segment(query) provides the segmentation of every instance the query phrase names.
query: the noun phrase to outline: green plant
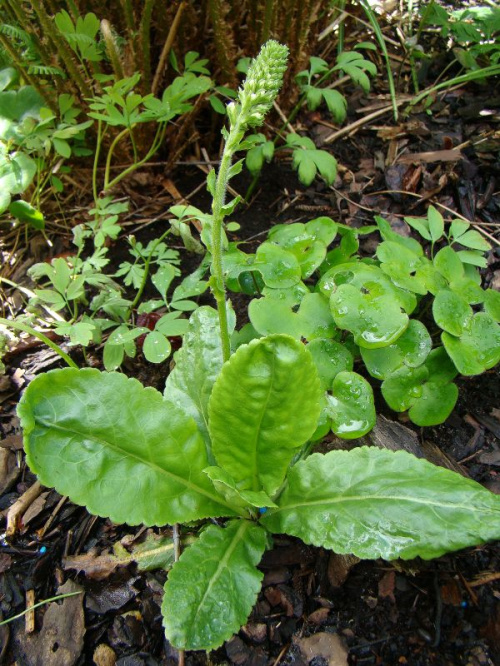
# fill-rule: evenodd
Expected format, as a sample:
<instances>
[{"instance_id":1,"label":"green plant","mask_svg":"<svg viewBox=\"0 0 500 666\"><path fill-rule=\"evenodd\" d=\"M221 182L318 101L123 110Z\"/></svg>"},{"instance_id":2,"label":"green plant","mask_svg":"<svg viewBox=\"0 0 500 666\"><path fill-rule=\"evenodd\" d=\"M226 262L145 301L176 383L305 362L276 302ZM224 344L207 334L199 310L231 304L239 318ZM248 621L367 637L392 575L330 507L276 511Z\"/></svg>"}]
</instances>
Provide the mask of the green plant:
<instances>
[{"instance_id":1,"label":"green plant","mask_svg":"<svg viewBox=\"0 0 500 666\"><path fill-rule=\"evenodd\" d=\"M377 226L353 231L324 217L309 222L274 226L255 254L246 254L233 244L223 259L228 288L255 296L248 308L250 323L236 338L246 340L275 333L284 333L308 343L320 373L325 379L326 403L317 435L323 437L330 417L332 430L340 437L358 437L370 430L375 422L372 391L366 381L352 372L354 358L361 358L370 376L381 381L382 394L391 408L399 412L409 410L409 418L418 425L427 426L444 422L455 405L459 391L452 381L457 374L469 375L480 374L500 362L499 293L482 289L478 268L486 265L484 253L490 249L489 243L465 221L453 220L446 231L443 216L431 205L426 218L404 218L430 245L430 259L417 240L397 235L383 218L376 218ZM383 236L374 257L363 259L356 254L358 246L357 235L375 230ZM328 416L332 408L332 395L340 389L340 381L356 383L357 390ZM362 396L365 415L355 428L352 413L359 409L358 400ZM342 233L340 247L328 250L338 232ZM441 346L435 344L439 334ZM345 410L341 419L340 407Z\"/></svg>"},{"instance_id":2,"label":"green plant","mask_svg":"<svg viewBox=\"0 0 500 666\"><path fill-rule=\"evenodd\" d=\"M79 123L77 119L81 112L74 106L75 100L71 95L61 94L57 101L57 115L47 108L44 100L32 86L19 86L17 74L11 67L0 71L0 214L9 208L10 213L20 221L27 222L36 228L43 228L43 215L38 211L43 193L50 186L60 193L64 184L56 174L64 171L63 161L74 155L80 156L90 154L83 144L85 131L93 122L89 120ZM28 202L16 201L8 208L13 195L25 193L32 184L34 185Z\"/></svg>"},{"instance_id":3,"label":"green plant","mask_svg":"<svg viewBox=\"0 0 500 666\"><path fill-rule=\"evenodd\" d=\"M35 378L26 391L19 406L28 463L43 483L51 485L96 514L132 524L160 525L225 518L224 524L202 524L198 541L187 547L168 575L162 608L167 639L178 649L213 649L231 636L246 620L259 591L262 573L256 568L274 533L290 533L309 543L366 558L434 558L445 552L500 536L500 499L476 483L407 454L365 447L352 450L309 455L321 413L328 372L318 375L312 351L288 334L271 334L242 345L231 355L230 337L235 325L234 313L225 299L223 221L236 204L224 204L228 181L242 164L230 165L233 154L242 147L245 130L261 123L278 90L286 64L286 48L269 41L250 68L246 82L229 111L230 124L219 171L208 176L208 187L213 197L212 215L205 219L204 235L211 257L211 287L219 309L204 306L193 312L164 395L118 373L103 373L90 368L55 370ZM292 270L309 272L324 254L334 232L333 223L322 220L299 231L316 239L316 259L303 250ZM345 370L336 376L340 389L334 388L333 408L339 408L348 392L361 393L362 385ZM289 245L286 229L276 230L275 240ZM278 260L271 269L278 282L285 267ZM267 250L284 257L285 248L269 242ZM318 358L326 349L315 351Z\"/></svg>"}]
</instances>

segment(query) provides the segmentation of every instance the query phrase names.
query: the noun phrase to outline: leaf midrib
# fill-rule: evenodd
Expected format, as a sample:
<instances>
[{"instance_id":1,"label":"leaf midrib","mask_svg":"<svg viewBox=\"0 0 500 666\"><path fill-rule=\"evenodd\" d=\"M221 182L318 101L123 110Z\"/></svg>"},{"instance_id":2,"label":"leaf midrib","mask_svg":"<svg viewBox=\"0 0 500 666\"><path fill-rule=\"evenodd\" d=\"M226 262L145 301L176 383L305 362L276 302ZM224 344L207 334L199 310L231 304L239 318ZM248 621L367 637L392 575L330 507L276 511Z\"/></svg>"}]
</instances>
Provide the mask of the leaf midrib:
<instances>
[{"instance_id":1,"label":"leaf midrib","mask_svg":"<svg viewBox=\"0 0 500 666\"><path fill-rule=\"evenodd\" d=\"M412 498L388 495L360 495L337 498L323 499L292 504L281 507L269 513L269 517L273 516L280 512L300 508L306 508L319 505L344 503L352 501L388 500L396 502L408 502L425 505L450 508L456 508L483 513L500 513L500 509L488 508L478 509L469 504L465 505L449 502L440 502L418 498Z\"/></svg>"},{"instance_id":2,"label":"leaf midrib","mask_svg":"<svg viewBox=\"0 0 500 666\"><path fill-rule=\"evenodd\" d=\"M239 542L243 540L245 533L252 523L246 520L242 520L240 525L226 551L219 563L216 570L211 578L202 598L197 606L193 619L190 625L190 636L192 633L192 629L197 626L197 619L205 601L222 572L226 567L227 563Z\"/></svg>"},{"instance_id":3,"label":"leaf midrib","mask_svg":"<svg viewBox=\"0 0 500 666\"><path fill-rule=\"evenodd\" d=\"M191 490L207 497L218 504L223 505L231 509L232 514L237 513L233 506L222 497L214 494L175 474L158 465L152 461L140 457L136 454L130 452L116 444L112 444L106 440L102 440L88 433L83 433L75 429L66 428L53 423L47 423L42 419L38 418L35 422L49 430L56 430L70 434L79 436L84 439L89 439L99 444L103 447L108 447L115 452L118 452L139 462L145 466L153 469L183 485L187 488Z\"/></svg>"}]
</instances>

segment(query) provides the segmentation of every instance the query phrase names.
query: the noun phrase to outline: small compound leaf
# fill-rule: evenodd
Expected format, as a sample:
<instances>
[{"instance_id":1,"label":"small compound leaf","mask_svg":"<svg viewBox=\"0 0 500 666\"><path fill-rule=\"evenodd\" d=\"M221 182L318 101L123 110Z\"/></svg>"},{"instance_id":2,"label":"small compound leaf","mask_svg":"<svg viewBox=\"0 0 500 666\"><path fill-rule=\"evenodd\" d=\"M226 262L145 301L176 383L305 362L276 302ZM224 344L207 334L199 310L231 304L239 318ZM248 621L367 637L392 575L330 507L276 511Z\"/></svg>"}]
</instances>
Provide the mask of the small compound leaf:
<instances>
[{"instance_id":1,"label":"small compound leaf","mask_svg":"<svg viewBox=\"0 0 500 666\"><path fill-rule=\"evenodd\" d=\"M433 260L434 265L439 272L451 283L464 277L464 268L459 256L451 247L445 246L436 254Z\"/></svg>"},{"instance_id":2,"label":"small compound leaf","mask_svg":"<svg viewBox=\"0 0 500 666\"><path fill-rule=\"evenodd\" d=\"M193 420L164 399L159 392L119 373L104 373L88 368L77 370L69 368L49 372L39 376L29 385L19 405L18 411L24 431L24 442L28 463L44 485L54 488L77 504L85 505L90 512L110 519L117 523L160 525L197 520L204 517L235 515L233 511L217 493L203 470L208 464L203 440Z\"/></svg>"},{"instance_id":3,"label":"small compound leaf","mask_svg":"<svg viewBox=\"0 0 500 666\"><path fill-rule=\"evenodd\" d=\"M440 328L455 336L460 336L467 325L473 314L472 310L465 300L454 291L446 290L440 290L436 295L432 307L433 316L436 323Z\"/></svg>"},{"instance_id":4,"label":"small compound leaf","mask_svg":"<svg viewBox=\"0 0 500 666\"><path fill-rule=\"evenodd\" d=\"M439 241L444 232L444 221L442 216L439 212L434 206L430 205L428 209L429 231L433 242Z\"/></svg>"},{"instance_id":5,"label":"small compound leaf","mask_svg":"<svg viewBox=\"0 0 500 666\"><path fill-rule=\"evenodd\" d=\"M238 489L257 491L264 489L271 497L282 482L287 468L298 448L306 442L315 430L320 411L321 389L314 362L302 343L286 335L272 335L252 342L239 348L224 366L214 385L209 405L209 429L212 441L212 450L218 464L235 479Z\"/></svg>"},{"instance_id":6,"label":"small compound leaf","mask_svg":"<svg viewBox=\"0 0 500 666\"><path fill-rule=\"evenodd\" d=\"M442 334L441 338L446 351L452 360L460 374L468 376L480 374L486 370L495 366L500 360L500 326L485 312L479 312L472 317L460 337L456 337L446 332Z\"/></svg>"},{"instance_id":7,"label":"small compound leaf","mask_svg":"<svg viewBox=\"0 0 500 666\"><path fill-rule=\"evenodd\" d=\"M486 252L492 248L490 244L478 231L470 230L465 233L459 237L458 242L461 245L470 249Z\"/></svg>"},{"instance_id":8,"label":"small compound leaf","mask_svg":"<svg viewBox=\"0 0 500 666\"><path fill-rule=\"evenodd\" d=\"M366 380L357 373L344 371L339 373L332 382L331 393L327 395L327 413L331 420L331 429L339 437L345 439L351 439L362 437L374 427L376 420L376 415L372 388Z\"/></svg>"},{"instance_id":9,"label":"small compound leaf","mask_svg":"<svg viewBox=\"0 0 500 666\"><path fill-rule=\"evenodd\" d=\"M171 352L171 345L167 337L159 331L155 330L147 334L143 344L143 353L147 361L151 363L161 363L168 358Z\"/></svg>"},{"instance_id":10,"label":"small compound leaf","mask_svg":"<svg viewBox=\"0 0 500 666\"><path fill-rule=\"evenodd\" d=\"M263 574L256 568L268 544L267 532L257 525L245 520L230 521L225 528L213 525L209 526L195 543L186 549L170 571L165 587L162 609L166 637L175 648L187 650L211 650L218 647L240 629L246 621L257 598Z\"/></svg>"},{"instance_id":11,"label":"small compound leaf","mask_svg":"<svg viewBox=\"0 0 500 666\"><path fill-rule=\"evenodd\" d=\"M260 520L271 532L292 534L308 543L334 550L337 554L351 553L361 558L410 559L418 556L427 559L438 557L447 552L500 538L500 498L473 481L402 451L393 452L372 447L363 447L348 451L333 451L325 455L314 454L305 461L297 463L289 473L288 486L279 499L279 509L268 511Z\"/></svg>"},{"instance_id":12,"label":"small compound leaf","mask_svg":"<svg viewBox=\"0 0 500 666\"><path fill-rule=\"evenodd\" d=\"M219 331L219 321L217 313L212 307L202 306L195 311L190 317L188 330L184 335L182 348L175 354L176 365L167 378L164 396L194 418L204 438L209 450L210 442L208 434L208 403L214 382L223 365L223 359ZM231 333L234 327L234 316L231 326Z\"/></svg>"},{"instance_id":13,"label":"small compound leaf","mask_svg":"<svg viewBox=\"0 0 500 666\"><path fill-rule=\"evenodd\" d=\"M432 340L424 324L417 320L410 320L408 327L404 333L392 344L386 347L378 349L368 349L360 346L360 353L368 371L372 376L378 379L384 379L403 366L417 367L423 364L431 350Z\"/></svg>"}]
</instances>

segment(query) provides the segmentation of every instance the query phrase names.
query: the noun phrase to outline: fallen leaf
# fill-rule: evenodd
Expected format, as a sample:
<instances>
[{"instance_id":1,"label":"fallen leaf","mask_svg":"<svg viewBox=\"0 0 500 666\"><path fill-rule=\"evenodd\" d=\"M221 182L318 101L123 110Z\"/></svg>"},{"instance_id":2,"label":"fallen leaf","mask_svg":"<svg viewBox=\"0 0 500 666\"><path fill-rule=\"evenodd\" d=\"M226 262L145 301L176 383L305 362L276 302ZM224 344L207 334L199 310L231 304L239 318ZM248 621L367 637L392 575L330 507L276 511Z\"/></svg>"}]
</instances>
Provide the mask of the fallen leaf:
<instances>
[{"instance_id":1,"label":"fallen leaf","mask_svg":"<svg viewBox=\"0 0 500 666\"><path fill-rule=\"evenodd\" d=\"M343 641L337 634L321 632L309 637L296 640L295 642L302 653L305 659L309 662L317 657L321 657L327 661L329 666L348 666L348 651Z\"/></svg>"},{"instance_id":2,"label":"fallen leaf","mask_svg":"<svg viewBox=\"0 0 500 666\"><path fill-rule=\"evenodd\" d=\"M34 666L73 666L79 658L82 651L84 642L85 626L82 594L66 598L59 602L50 603L43 617L43 625L39 633L29 635L19 630L16 636L16 643L23 656L24 663ZM65 584L58 589L58 594L83 591L82 587L69 579ZM17 661L21 662L18 656Z\"/></svg>"}]
</instances>

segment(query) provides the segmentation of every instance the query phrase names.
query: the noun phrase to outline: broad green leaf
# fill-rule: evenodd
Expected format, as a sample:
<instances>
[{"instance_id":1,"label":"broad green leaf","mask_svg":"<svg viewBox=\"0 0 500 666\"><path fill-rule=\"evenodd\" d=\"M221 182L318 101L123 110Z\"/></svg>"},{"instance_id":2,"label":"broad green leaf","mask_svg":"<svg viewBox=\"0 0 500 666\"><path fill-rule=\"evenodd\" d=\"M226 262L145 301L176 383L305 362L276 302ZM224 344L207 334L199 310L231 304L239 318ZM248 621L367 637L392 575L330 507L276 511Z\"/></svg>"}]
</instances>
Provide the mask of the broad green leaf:
<instances>
[{"instance_id":1,"label":"broad green leaf","mask_svg":"<svg viewBox=\"0 0 500 666\"><path fill-rule=\"evenodd\" d=\"M452 238L456 241L470 228L470 224L460 219L456 219L451 222L450 227L450 231Z\"/></svg>"},{"instance_id":2,"label":"broad green leaf","mask_svg":"<svg viewBox=\"0 0 500 666\"><path fill-rule=\"evenodd\" d=\"M408 327L404 333L392 344L386 347L378 349L371 349L360 347L360 352L369 373L377 379L384 379L403 366L416 367L424 363L432 347L432 340L424 324L417 320L410 320Z\"/></svg>"},{"instance_id":3,"label":"broad green leaf","mask_svg":"<svg viewBox=\"0 0 500 666\"><path fill-rule=\"evenodd\" d=\"M210 651L218 647L240 629L247 619L257 598L263 574L256 568L268 544L268 536L263 528L246 520L230 521L225 528L213 525L209 526L195 543L186 549L170 571L165 587L162 609L166 638L176 649Z\"/></svg>"},{"instance_id":4,"label":"broad green leaf","mask_svg":"<svg viewBox=\"0 0 500 666\"><path fill-rule=\"evenodd\" d=\"M410 559L420 556L425 559L437 558L446 552L500 538L500 498L473 481L402 451L393 452L372 447L363 447L348 451L333 451L325 455L315 454L291 468L288 485L278 502L280 508L266 513L260 520L271 532L292 534L308 543L327 548L339 553L351 553L361 558Z\"/></svg>"},{"instance_id":5,"label":"broad green leaf","mask_svg":"<svg viewBox=\"0 0 500 666\"><path fill-rule=\"evenodd\" d=\"M336 375L331 387L331 395L327 393L327 413L331 420L332 431L339 437L345 439L353 439L363 436L372 429L376 421L376 415L372 388L366 380L357 373L344 371Z\"/></svg>"},{"instance_id":6,"label":"broad green leaf","mask_svg":"<svg viewBox=\"0 0 500 666\"><path fill-rule=\"evenodd\" d=\"M18 412L24 431L24 443L28 463L43 484L57 489L60 494L69 496L74 503L87 506L90 512L110 519L117 523L161 525L200 519L205 517L235 515L233 511L217 493L203 470L208 464L203 440L193 420L163 398L159 392L119 373L102 373L94 369L86 368L81 370L67 369L52 371L39 376L29 385L19 405Z\"/></svg>"},{"instance_id":7,"label":"broad green leaf","mask_svg":"<svg viewBox=\"0 0 500 666\"><path fill-rule=\"evenodd\" d=\"M353 367L353 357L346 347L340 343L330 339L326 339L316 338L308 344L307 348L311 355L316 366L320 380L322 389L326 390L330 389L333 381L340 372L347 371L351 371Z\"/></svg>"},{"instance_id":8,"label":"broad green leaf","mask_svg":"<svg viewBox=\"0 0 500 666\"><path fill-rule=\"evenodd\" d=\"M210 439L208 433L208 403L214 382L222 367L223 361L219 329L219 322L217 313L212 307L204 306L197 309L190 317L188 330L184 335L182 348L174 355L176 365L167 378L164 394L166 398L194 418L205 440L210 457ZM234 317L231 317L231 332L234 327Z\"/></svg>"},{"instance_id":9,"label":"broad green leaf","mask_svg":"<svg viewBox=\"0 0 500 666\"><path fill-rule=\"evenodd\" d=\"M443 331L441 338L446 351L461 374L467 376L480 374L486 370L495 366L500 360L500 326L485 312L478 312L470 319L461 336L457 337Z\"/></svg>"},{"instance_id":10,"label":"broad green leaf","mask_svg":"<svg viewBox=\"0 0 500 666\"><path fill-rule=\"evenodd\" d=\"M273 335L252 342L239 348L224 366L214 385L209 405L209 429L212 442L212 450L218 464L235 479L238 489L257 491L264 489L271 497L282 482L292 457L314 432L320 411L320 382L312 359L303 344L286 335Z\"/></svg>"},{"instance_id":11,"label":"broad green leaf","mask_svg":"<svg viewBox=\"0 0 500 666\"><path fill-rule=\"evenodd\" d=\"M445 331L455 336L460 336L473 314L472 310L468 304L456 292L448 290L442 290L437 293L432 306L433 317L438 326Z\"/></svg>"},{"instance_id":12,"label":"broad green leaf","mask_svg":"<svg viewBox=\"0 0 500 666\"><path fill-rule=\"evenodd\" d=\"M174 277L176 276L177 272L175 268L172 264L165 264L160 267L156 273L152 275L151 280L157 289L164 300L166 299L166 294Z\"/></svg>"}]
</instances>

